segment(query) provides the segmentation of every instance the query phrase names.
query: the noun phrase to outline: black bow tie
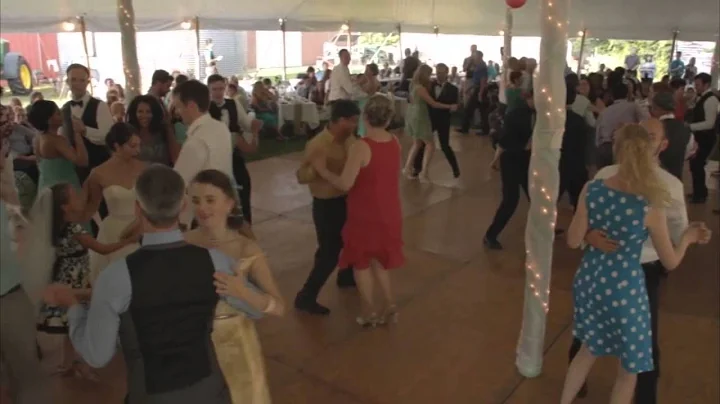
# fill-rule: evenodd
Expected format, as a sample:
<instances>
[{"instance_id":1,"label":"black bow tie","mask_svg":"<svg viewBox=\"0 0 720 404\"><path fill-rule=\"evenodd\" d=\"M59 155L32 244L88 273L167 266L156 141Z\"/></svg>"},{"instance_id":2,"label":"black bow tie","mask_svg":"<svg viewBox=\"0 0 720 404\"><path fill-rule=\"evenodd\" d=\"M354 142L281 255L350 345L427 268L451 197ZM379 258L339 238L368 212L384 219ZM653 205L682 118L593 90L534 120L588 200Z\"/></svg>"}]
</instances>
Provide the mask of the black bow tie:
<instances>
[{"instance_id":1,"label":"black bow tie","mask_svg":"<svg viewBox=\"0 0 720 404\"><path fill-rule=\"evenodd\" d=\"M82 107L83 105L83 101L81 100L79 101L70 101L71 106L75 106Z\"/></svg>"}]
</instances>

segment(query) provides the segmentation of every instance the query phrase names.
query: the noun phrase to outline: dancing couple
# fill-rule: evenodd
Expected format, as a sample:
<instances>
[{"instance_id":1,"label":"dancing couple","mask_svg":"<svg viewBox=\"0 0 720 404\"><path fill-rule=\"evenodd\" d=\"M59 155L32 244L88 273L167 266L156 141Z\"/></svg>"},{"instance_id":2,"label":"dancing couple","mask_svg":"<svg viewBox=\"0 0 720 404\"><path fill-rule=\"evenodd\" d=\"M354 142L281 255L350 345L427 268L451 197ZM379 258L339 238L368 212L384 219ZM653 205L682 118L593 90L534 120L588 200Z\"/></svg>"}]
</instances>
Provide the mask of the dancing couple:
<instances>
[{"instance_id":1,"label":"dancing couple","mask_svg":"<svg viewBox=\"0 0 720 404\"><path fill-rule=\"evenodd\" d=\"M332 104L331 121L327 130L307 145L306 160L298 174L299 181L309 183L315 197L321 189L328 192L327 196L334 197L333 217L324 216L331 210L320 208L324 201L316 197L312 203L319 245L316 255L316 265L308 281L296 300L296 308L303 309L319 305L315 300L319 289L335 267L354 268L354 277L363 300L363 311L356 321L363 326L373 326L396 320L397 313L388 270L401 267L404 263L402 232L402 213L399 195L400 145L395 136L385 130L394 114L393 101L382 95L374 95L367 100L362 117L366 130L365 138L357 140L352 137L358 121L359 109L352 101L338 100ZM377 279L384 297L384 306L380 312L374 296L374 280ZM309 283L313 294L308 298Z\"/></svg>"},{"instance_id":2,"label":"dancing couple","mask_svg":"<svg viewBox=\"0 0 720 404\"><path fill-rule=\"evenodd\" d=\"M184 234L179 231L179 216L185 204L185 183L178 173L166 166L154 165L142 171L134 185L137 200L133 204L143 232L141 248L115 261L101 271L94 283L89 307L80 304L83 295L69 285L55 284L48 286L43 296L47 304L66 308L71 342L84 360L95 368L105 366L114 356L119 335L128 371L126 403L206 403L210 404L253 403L265 404L270 401L258 339L251 321L266 315L283 315L284 305L261 250L252 239L243 234L236 193L228 176L216 170L201 171L190 184L189 193L198 226L196 230Z\"/></svg>"}]
</instances>

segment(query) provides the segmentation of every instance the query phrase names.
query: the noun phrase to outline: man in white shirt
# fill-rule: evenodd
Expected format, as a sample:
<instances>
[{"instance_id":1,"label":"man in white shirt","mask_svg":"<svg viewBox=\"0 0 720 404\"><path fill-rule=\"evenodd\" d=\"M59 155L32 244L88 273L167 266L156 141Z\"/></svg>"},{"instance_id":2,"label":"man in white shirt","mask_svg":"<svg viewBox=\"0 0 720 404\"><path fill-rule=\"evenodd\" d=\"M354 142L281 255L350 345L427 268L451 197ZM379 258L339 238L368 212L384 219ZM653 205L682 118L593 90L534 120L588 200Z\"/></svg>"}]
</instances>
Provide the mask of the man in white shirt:
<instances>
[{"instance_id":1,"label":"man in white shirt","mask_svg":"<svg viewBox=\"0 0 720 404\"><path fill-rule=\"evenodd\" d=\"M652 404L657 403L657 383L660 368L658 338L658 292L660 277L666 272L650 239L645 242L640 258L644 272L649 302L651 318L654 370L638 374L635 395L635 403ZM669 146L662 123L656 119L651 119L641 123L654 137L653 147L655 148L656 162L655 170L660 179L665 185L670 194L671 202L666 209L667 221L670 236L674 243L679 243L688 225L688 219L682 181L660 167L659 155ZM619 245L601 230L593 229L586 235L585 240L589 245L608 253L614 252ZM614 176L618 171L618 165L611 165L605 167L596 174L595 179L604 179ZM570 349L570 361L580 348L581 342L575 338ZM584 397L587 393L587 386L584 385L577 397Z\"/></svg>"},{"instance_id":2,"label":"man in white shirt","mask_svg":"<svg viewBox=\"0 0 720 404\"><path fill-rule=\"evenodd\" d=\"M688 111L691 115L692 122L690 128L694 135L695 140L698 146L696 154L690 161L690 169L692 176L693 190L690 203L703 203L707 200L708 194L708 189L706 185L706 176L705 167L708 159L712 151L718 136L716 122L718 115L720 100L716 94L712 91L711 84L711 76L706 73L700 73L695 78L694 83L695 89L698 95L698 100L692 111Z\"/></svg>"},{"instance_id":3,"label":"man in white shirt","mask_svg":"<svg viewBox=\"0 0 720 404\"><path fill-rule=\"evenodd\" d=\"M110 157L105 140L106 136L114 122L108 106L105 102L90 95L87 90L90 80L90 71L87 67L80 64L71 64L66 70L66 82L70 90L72 99L63 105L61 110L63 122L62 132L69 140L71 145L74 145L74 134L77 130L83 133L83 138L88 156L88 167L75 167L81 184L86 180L91 170L107 161ZM99 218L103 219L107 214L107 207L103 199L98 209ZM97 235L98 229L95 219L91 223L93 233Z\"/></svg>"},{"instance_id":4,"label":"man in white shirt","mask_svg":"<svg viewBox=\"0 0 720 404\"><path fill-rule=\"evenodd\" d=\"M355 90L355 85L349 70L349 65L351 61L351 57L349 52L347 49L343 49L339 52L340 64L334 67L330 80L330 91L328 99L330 102L340 99L352 100Z\"/></svg>"},{"instance_id":5,"label":"man in white shirt","mask_svg":"<svg viewBox=\"0 0 720 404\"><path fill-rule=\"evenodd\" d=\"M211 117L208 112L210 104L210 92L207 86L196 80L190 80L176 87L173 91L173 102L177 112L188 127L187 132L187 139L183 145L174 168L182 177L188 185L200 171L208 169L216 169L224 173L234 180L232 161L232 143L231 134L226 124ZM183 213L181 223L188 225L192 217L188 211Z\"/></svg>"},{"instance_id":6,"label":"man in white shirt","mask_svg":"<svg viewBox=\"0 0 720 404\"><path fill-rule=\"evenodd\" d=\"M208 77L208 85L210 92L211 101L208 113L215 119L222 122L227 126L233 137L233 146L232 157L233 173L238 186L243 217L248 223L252 222L250 199L251 195L251 179L244 160L243 153L257 151L259 132L262 126L262 122L249 116L242 105L235 100L224 97L227 85L224 77L215 74ZM251 134L250 139L243 137L243 133Z\"/></svg>"}]
</instances>

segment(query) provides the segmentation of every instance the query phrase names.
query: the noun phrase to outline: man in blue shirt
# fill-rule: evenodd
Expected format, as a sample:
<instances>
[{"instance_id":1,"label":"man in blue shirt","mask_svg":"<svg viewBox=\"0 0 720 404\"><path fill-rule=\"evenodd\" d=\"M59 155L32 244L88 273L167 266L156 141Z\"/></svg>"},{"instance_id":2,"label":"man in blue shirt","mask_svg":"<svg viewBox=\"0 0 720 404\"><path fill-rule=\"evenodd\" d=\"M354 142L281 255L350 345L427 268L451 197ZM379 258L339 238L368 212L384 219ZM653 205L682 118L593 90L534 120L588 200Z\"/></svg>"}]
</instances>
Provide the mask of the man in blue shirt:
<instances>
[{"instance_id":1,"label":"man in blue shirt","mask_svg":"<svg viewBox=\"0 0 720 404\"><path fill-rule=\"evenodd\" d=\"M4 401L4 395L8 394L14 403L21 404L52 403L47 379L41 370L37 352L35 323L36 311L22 286L22 273L16 254L11 245L10 219L5 201L0 200L0 354L10 377L10 386L3 386L3 390L0 394L0 401ZM7 139L3 137L0 152L0 174L5 168L8 149Z\"/></svg>"},{"instance_id":2,"label":"man in blue shirt","mask_svg":"<svg viewBox=\"0 0 720 404\"><path fill-rule=\"evenodd\" d=\"M231 399L211 341L212 324L218 297L213 281L218 272L233 275L233 260L216 250L210 250L186 244L178 227L179 215L184 206L185 184L179 174L166 166L152 165L138 178L135 188L137 194L136 213L145 231L140 249L125 258L114 262L102 271L95 283L89 309L79 304L71 289L61 285L51 285L45 295L48 303L69 307L68 315L71 341L84 360L94 367L104 367L114 356L119 334L127 367L127 404L231 404ZM222 296L232 306L253 318L261 317L263 312L238 299ZM259 292L245 280L249 292L270 305L270 298Z\"/></svg>"},{"instance_id":3,"label":"man in blue shirt","mask_svg":"<svg viewBox=\"0 0 720 404\"><path fill-rule=\"evenodd\" d=\"M483 60L483 53L480 51L476 51L475 54L473 75L472 76L472 85L469 97L465 108L463 121L460 133L468 133L475 114L475 110L479 108L481 115L481 134L489 134L488 107L487 96L486 92L488 79L488 69L487 65Z\"/></svg>"},{"instance_id":4,"label":"man in blue shirt","mask_svg":"<svg viewBox=\"0 0 720 404\"><path fill-rule=\"evenodd\" d=\"M681 60L682 54L679 50L676 54L676 59L671 62L670 69L670 74L671 78L682 78L684 74L685 70L685 63Z\"/></svg>"}]
</instances>

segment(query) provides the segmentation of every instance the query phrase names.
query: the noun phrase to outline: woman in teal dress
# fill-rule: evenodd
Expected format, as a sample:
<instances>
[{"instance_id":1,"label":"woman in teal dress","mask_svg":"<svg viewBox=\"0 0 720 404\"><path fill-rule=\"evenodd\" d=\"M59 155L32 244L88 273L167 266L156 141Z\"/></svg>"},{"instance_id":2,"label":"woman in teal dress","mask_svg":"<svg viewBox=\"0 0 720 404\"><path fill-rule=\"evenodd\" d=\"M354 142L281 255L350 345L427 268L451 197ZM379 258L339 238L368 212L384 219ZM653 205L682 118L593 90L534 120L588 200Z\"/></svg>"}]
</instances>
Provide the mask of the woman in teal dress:
<instances>
[{"instance_id":1,"label":"woman in teal dress","mask_svg":"<svg viewBox=\"0 0 720 404\"><path fill-rule=\"evenodd\" d=\"M278 113L279 115L277 96L272 93L262 82L258 81L253 86L251 103L251 107L255 113L256 119L263 121L263 131L268 132L275 136L277 140L285 140L280 131Z\"/></svg>"},{"instance_id":2,"label":"woman in teal dress","mask_svg":"<svg viewBox=\"0 0 720 404\"><path fill-rule=\"evenodd\" d=\"M88 154L83 140L81 131L73 131L73 142L61 134L63 121L60 109L53 101L39 100L34 103L27 120L41 133L33 139L33 148L38 161L39 177L37 190L39 195L43 189L62 183L67 183L71 185L79 192L82 188L76 171L77 167L88 167ZM82 223L83 227L88 231L92 230L89 223Z\"/></svg>"},{"instance_id":3,"label":"woman in teal dress","mask_svg":"<svg viewBox=\"0 0 720 404\"><path fill-rule=\"evenodd\" d=\"M365 105L369 98L373 96L380 89L381 85L377 78L379 74L379 70L377 65L373 63L367 65L364 75L359 76L358 84L366 96L358 100L358 104L361 111L364 110ZM365 133L364 122L360 118L358 126L357 133L360 137L364 137Z\"/></svg>"},{"instance_id":4,"label":"woman in teal dress","mask_svg":"<svg viewBox=\"0 0 720 404\"><path fill-rule=\"evenodd\" d=\"M61 130L63 121L60 110L55 102L44 100L39 100L34 103L28 118L29 122L41 133L34 138L34 149L37 157L39 170L38 193L45 188L61 183L68 183L74 186L78 191L82 188L75 167L88 167L88 154L80 131L74 131L72 145L68 137L58 134Z\"/></svg>"},{"instance_id":5,"label":"woman in teal dress","mask_svg":"<svg viewBox=\"0 0 720 404\"><path fill-rule=\"evenodd\" d=\"M432 86L431 78L432 70L430 66L423 64L418 68L413 77L410 85L408 105L405 117L405 134L413 138L414 142L409 153L403 172L410 178L414 179L412 166L419 150L424 146L424 152L421 172L419 174L419 179L428 181L428 169L435 147L429 111L429 107L440 109L447 109L453 111L457 109L457 105L443 104L434 100L430 93Z\"/></svg>"}]
</instances>

